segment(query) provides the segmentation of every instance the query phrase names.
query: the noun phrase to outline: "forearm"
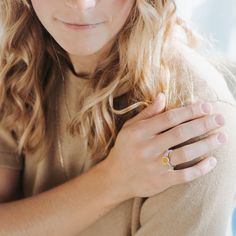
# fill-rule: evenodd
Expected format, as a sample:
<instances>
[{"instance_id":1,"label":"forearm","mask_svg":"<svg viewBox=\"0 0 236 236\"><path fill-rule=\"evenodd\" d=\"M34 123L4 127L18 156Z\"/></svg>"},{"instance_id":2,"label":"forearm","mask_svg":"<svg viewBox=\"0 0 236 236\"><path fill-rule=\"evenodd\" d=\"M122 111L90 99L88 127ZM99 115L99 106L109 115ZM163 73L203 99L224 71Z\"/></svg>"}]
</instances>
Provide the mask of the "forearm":
<instances>
[{"instance_id":1,"label":"forearm","mask_svg":"<svg viewBox=\"0 0 236 236\"><path fill-rule=\"evenodd\" d=\"M12 202L0 204L0 235L10 236L21 235L32 235L36 236L47 235L65 236L76 235L110 210L115 207L123 201L122 196L118 187L109 174L109 171L104 167L103 162L101 162L83 174L63 184L47 191L31 197Z\"/></svg>"}]
</instances>

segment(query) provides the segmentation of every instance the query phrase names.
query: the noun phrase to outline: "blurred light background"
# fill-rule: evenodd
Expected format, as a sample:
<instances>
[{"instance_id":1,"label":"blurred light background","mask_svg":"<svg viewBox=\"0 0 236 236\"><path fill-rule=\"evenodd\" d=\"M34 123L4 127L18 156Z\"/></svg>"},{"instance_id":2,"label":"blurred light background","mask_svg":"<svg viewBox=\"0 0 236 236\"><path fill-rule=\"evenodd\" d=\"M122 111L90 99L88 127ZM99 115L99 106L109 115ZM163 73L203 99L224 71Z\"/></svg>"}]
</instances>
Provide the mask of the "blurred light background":
<instances>
[{"instance_id":1,"label":"blurred light background","mask_svg":"<svg viewBox=\"0 0 236 236\"><path fill-rule=\"evenodd\" d=\"M209 39L213 42L215 47L227 57L227 58L236 62L236 1L234 0L190 0L192 1L184 0L177 0L177 6L179 13L186 19L190 20L197 29L205 38Z\"/></svg>"},{"instance_id":2,"label":"blurred light background","mask_svg":"<svg viewBox=\"0 0 236 236\"><path fill-rule=\"evenodd\" d=\"M191 23L202 36L212 42L215 48L221 53L229 60L236 64L236 0L177 0L177 9L180 15L185 19L191 22ZM229 220L228 231L226 236L236 236L236 208L232 210L232 215ZM230 84L229 86L230 90L234 93L236 99L236 84ZM236 70L234 69L235 74L236 76Z\"/></svg>"}]
</instances>

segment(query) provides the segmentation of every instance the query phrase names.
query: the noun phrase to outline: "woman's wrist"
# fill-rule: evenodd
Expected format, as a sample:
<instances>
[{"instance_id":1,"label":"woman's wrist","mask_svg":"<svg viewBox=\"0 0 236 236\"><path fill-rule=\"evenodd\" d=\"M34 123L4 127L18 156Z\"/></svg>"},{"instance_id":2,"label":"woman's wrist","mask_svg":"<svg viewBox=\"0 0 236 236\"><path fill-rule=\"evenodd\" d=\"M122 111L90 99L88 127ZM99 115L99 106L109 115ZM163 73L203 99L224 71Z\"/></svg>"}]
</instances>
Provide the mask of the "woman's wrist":
<instances>
[{"instance_id":1,"label":"woman's wrist","mask_svg":"<svg viewBox=\"0 0 236 236\"><path fill-rule=\"evenodd\" d=\"M112 203L111 201L112 204L120 203L127 200L131 198L125 188L125 184L123 180L122 179L121 173L119 173L115 172L110 163L108 159L106 159L102 161L97 165L97 168L101 175L103 175L104 185L107 190L107 196L111 199Z\"/></svg>"}]
</instances>

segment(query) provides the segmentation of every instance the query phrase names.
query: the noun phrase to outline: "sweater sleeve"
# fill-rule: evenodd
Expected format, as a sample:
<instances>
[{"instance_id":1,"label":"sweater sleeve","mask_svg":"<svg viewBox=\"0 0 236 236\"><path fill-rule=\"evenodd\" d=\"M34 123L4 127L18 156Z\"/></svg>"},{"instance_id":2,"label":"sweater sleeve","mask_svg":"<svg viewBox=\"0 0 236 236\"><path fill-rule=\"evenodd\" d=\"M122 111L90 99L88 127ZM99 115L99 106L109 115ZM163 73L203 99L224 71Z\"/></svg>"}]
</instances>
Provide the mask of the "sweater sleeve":
<instances>
[{"instance_id":1,"label":"sweater sleeve","mask_svg":"<svg viewBox=\"0 0 236 236\"><path fill-rule=\"evenodd\" d=\"M213 113L223 113L226 121L224 126L218 129L224 131L228 137L228 142L216 150L212 151L213 156L217 158L217 166L209 173L190 182L173 186L160 193L146 199L140 204L139 213L138 227L132 235L137 236L170 236L174 235L181 236L207 236L211 235L218 236L225 236L228 223L235 203L236 189L236 113L236 108L232 105L219 101L213 103L214 109ZM210 131L209 133L215 133L214 131Z\"/></svg>"},{"instance_id":2,"label":"sweater sleeve","mask_svg":"<svg viewBox=\"0 0 236 236\"><path fill-rule=\"evenodd\" d=\"M17 143L12 134L10 133L12 132L7 131L1 123L0 126L0 167L15 169L19 170L23 169L23 158L17 152Z\"/></svg>"}]
</instances>

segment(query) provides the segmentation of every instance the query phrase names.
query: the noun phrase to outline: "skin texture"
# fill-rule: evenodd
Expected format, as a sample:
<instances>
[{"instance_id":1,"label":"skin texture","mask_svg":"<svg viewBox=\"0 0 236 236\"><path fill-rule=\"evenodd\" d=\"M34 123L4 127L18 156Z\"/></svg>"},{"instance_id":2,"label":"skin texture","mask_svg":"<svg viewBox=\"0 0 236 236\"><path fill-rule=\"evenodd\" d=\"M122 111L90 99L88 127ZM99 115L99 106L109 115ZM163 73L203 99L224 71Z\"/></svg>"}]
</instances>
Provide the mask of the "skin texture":
<instances>
[{"instance_id":1,"label":"skin texture","mask_svg":"<svg viewBox=\"0 0 236 236\"><path fill-rule=\"evenodd\" d=\"M100 162L99 164L77 177L59 186L32 197L21 199L17 201L11 201L0 204L0 235L11 236L31 236L29 235L40 236L44 235L57 236L76 235L105 214L107 212L118 205L119 203L125 201L118 186L123 186L119 183L116 183L116 179L113 178L107 168L105 168L104 162ZM14 183L13 178L17 171L11 170L12 173L4 171L4 168L0 168L0 178L10 177L9 184ZM0 194L4 197L4 201L13 197L10 194L7 198L7 188ZM0 186L6 184L2 178L0 180ZM8 193L14 192L14 188L12 191L8 186Z\"/></svg>"},{"instance_id":2,"label":"skin texture","mask_svg":"<svg viewBox=\"0 0 236 236\"><path fill-rule=\"evenodd\" d=\"M124 24L133 6L134 0L99 0L75 1L69 0L65 1L57 0L32 0L32 4L39 19L43 25L62 48L69 53L69 55L76 71L84 72L89 71L96 65L96 62L109 47L113 37L117 34ZM82 23L91 24L103 22L95 28L86 30L74 30L65 26L61 21L73 23Z\"/></svg>"}]
</instances>

